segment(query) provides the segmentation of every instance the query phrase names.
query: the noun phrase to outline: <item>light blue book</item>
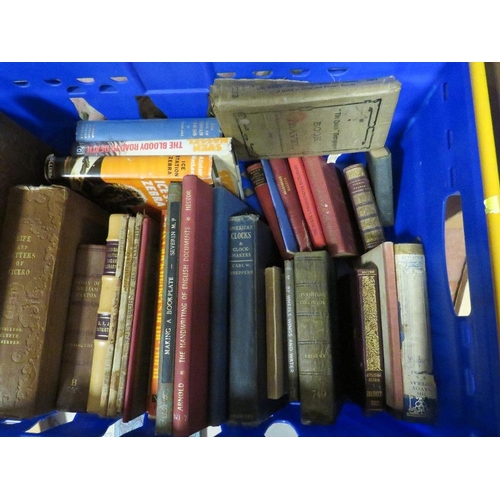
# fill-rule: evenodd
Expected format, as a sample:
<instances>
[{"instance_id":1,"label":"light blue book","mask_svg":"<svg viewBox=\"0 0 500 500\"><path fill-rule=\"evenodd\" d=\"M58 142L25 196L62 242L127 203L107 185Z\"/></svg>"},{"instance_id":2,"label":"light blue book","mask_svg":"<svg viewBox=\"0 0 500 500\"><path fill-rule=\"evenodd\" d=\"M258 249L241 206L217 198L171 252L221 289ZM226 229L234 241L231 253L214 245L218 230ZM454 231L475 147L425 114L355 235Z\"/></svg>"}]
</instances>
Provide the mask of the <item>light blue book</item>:
<instances>
[{"instance_id":1,"label":"light blue book","mask_svg":"<svg viewBox=\"0 0 500 500\"><path fill-rule=\"evenodd\" d=\"M298 244L296 238L283 202L268 159L261 159L260 161L262 165L271 196L278 220L286 250L290 253L294 253L299 251Z\"/></svg>"}]
</instances>

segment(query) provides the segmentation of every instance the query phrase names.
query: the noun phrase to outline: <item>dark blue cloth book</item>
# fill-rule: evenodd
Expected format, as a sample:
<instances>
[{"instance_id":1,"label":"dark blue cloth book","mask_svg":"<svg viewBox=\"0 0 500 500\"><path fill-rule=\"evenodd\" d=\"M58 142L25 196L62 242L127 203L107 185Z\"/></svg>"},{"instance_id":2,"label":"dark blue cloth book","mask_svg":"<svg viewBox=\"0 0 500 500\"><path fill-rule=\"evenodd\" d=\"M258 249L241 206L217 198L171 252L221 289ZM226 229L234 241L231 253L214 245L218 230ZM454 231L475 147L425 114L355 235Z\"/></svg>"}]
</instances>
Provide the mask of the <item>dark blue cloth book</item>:
<instances>
[{"instance_id":1,"label":"dark blue cloth book","mask_svg":"<svg viewBox=\"0 0 500 500\"><path fill-rule=\"evenodd\" d=\"M242 214L255 213L252 208L225 188L220 186L215 186L214 191L213 254L211 304L211 325L209 371L209 410L208 421L210 426L218 426L227 420L228 374L228 265L229 237L229 217Z\"/></svg>"}]
</instances>

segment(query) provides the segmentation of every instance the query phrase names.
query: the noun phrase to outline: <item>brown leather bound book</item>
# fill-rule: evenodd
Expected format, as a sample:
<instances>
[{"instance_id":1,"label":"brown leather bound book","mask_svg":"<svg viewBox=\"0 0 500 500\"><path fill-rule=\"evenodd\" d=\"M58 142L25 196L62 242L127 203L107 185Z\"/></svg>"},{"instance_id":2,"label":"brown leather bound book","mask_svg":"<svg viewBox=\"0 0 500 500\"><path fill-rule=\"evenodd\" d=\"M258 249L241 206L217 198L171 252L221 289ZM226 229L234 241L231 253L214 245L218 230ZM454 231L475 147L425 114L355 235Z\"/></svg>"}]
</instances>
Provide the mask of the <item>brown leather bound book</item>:
<instances>
[{"instance_id":1,"label":"brown leather bound book","mask_svg":"<svg viewBox=\"0 0 500 500\"><path fill-rule=\"evenodd\" d=\"M280 159L270 159L269 162L287 214L298 244L300 251L312 251L312 245L307 228L307 225L294 181L288 162L286 158Z\"/></svg>"},{"instance_id":2,"label":"brown leather bound book","mask_svg":"<svg viewBox=\"0 0 500 500\"><path fill-rule=\"evenodd\" d=\"M345 177L347 187L360 232L364 250L366 251L376 246L385 241L385 237L379 215L378 210L374 196L364 165L360 164L355 164L344 168L342 173Z\"/></svg>"},{"instance_id":3,"label":"brown leather bound book","mask_svg":"<svg viewBox=\"0 0 500 500\"><path fill-rule=\"evenodd\" d=\"M213 221L213 188L196 176L188 175L183 178L180 226L179 278L178 283L176 339L175 343L173 429L173 436L188 436L207 427L208 415L208 376L209 354L210 302L210 292L212 257Z\"/></svg>"},{"instance_id":4,"label":"brown leather bound book","mask_svg":"<svg viewBox=\"0 0 500 500\"><path fill-rule=\"evenodd\" d=\"M83 244L78 247L71 291L64 342L61 365L58 397L56 406L58 410L73 412L86 412L92 362L93 346L101 286L101 281L106 253L106 245L99 245Z\"/></svg>"},{"instance_id":5,"label":"brown leather bound book","mask_svg":"<svg viewBox=\"0 0 500 500\"><path fill-rule=\"evenodd\" d=\"M264 216L270 228L281 255L283 259L291 259L292 255L287 252L279 224L278 220L262 165L260 162L250 165L246 170L254 187L255 192L264 212Z\"/></svg>"},{"instance_id":6,"label":"brown leather bound book","mask_svg":"<svg viewBox=\"0 0 500 500\"><path fill-rule=\"evenodd\" d=\"M360 255L356 244L354 227L355 221L350 217L339 177L340 174L334 164L328 164L323 156L309 156L302 159L320 220L328 251L332 257L348 257Z\"/></svg>"},{"instance_id":7,"label":"brown leather bound book","mask_svg":"<svg viewBox=\"0 0 500 500\"><path fill-rule=\"evenodd\" d=\"M10 189L0 246L0 309L2 313L0 317L0 413L1 417L26 418L54 410L58 393L59 373L70 294L77 248L80 243L104 244L107 233L108 214L80 195L60 186L40 187L17 186Z\"/></svg>"},{"instance_id":8,"label":"brown leather bound book","mask_svg":"<svg viewBox=\"0 0 500 500\"><path fill-rule=\"evenodd\" d=\"M335 262L325 249L311 252L302 252L295 254L294 263L295 275L296 314L301 419L303 424L333 424L336 418L339 410L339 398L337 366L337 328L335 298Z\"/></svg>"}]
</instances>

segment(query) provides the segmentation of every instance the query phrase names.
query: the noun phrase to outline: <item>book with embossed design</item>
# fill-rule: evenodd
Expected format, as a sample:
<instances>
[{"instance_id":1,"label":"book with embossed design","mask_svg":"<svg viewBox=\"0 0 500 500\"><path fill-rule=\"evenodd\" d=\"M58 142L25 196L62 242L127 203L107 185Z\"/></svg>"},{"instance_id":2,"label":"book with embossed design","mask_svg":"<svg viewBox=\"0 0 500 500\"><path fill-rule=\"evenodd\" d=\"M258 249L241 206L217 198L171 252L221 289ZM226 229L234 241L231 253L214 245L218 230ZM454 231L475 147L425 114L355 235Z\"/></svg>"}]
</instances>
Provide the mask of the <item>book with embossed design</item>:
<instances>
[{"instance_id":1,"label":"book with embossed design","mask_svg":"<svg viewBox=\"0 0 500 500\"><path fill-rule=\"evenodd\" d=\"M64 187L58 186L47 187L15 186L9 190L9 195L0 244L1 259L0 264L0 373L0 416L8 418L29 418L54 410L58 391L60 362L63 349L65 328L77 248L80 243L92 243L103 244L106 238L108 215L88 200Z\"/></svg>"}]
</instances>

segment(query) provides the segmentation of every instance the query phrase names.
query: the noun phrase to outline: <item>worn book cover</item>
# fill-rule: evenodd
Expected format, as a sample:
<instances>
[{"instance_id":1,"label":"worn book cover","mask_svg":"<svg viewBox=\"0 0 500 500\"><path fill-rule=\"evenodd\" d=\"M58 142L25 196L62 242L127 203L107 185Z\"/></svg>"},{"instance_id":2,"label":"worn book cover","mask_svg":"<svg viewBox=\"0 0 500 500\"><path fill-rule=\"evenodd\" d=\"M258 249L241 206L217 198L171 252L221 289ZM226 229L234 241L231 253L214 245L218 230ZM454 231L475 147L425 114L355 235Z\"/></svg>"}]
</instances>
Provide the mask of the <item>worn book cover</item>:
<instances>
[{"instance_id":1,"label":"worn book cover","mask_svg":"<svg viewBox=\"0 0 500 500\"><path fill-rule=\"evenodd\" d=\"M279 158L294 156L325 155L337 153L358 152L384 146L392 121L402 84L392 76L382 78L345 82L313 83L284 80L254 80L216 79L210 89L211 106L225 136L233 137L238 159Z\"/></svg>"},{"instance_id":2,"label":"worn book cover","mask_svg":"<svg viewBox=\"0 0 500 500\"><path fill-rule=\"evenodd\" d=\"M28 418L53 410L56 404L59 380L59 373L70 294L77 248L80 243L92 243L103 244L106 238L108 214L78 194L60 186L44 187L16 186L10 189L0 244L2 259L0 265L0 416L16 418Z\"/></svg>"},{"instance_id":3,"label":"worn book cover","mask_svg":"<svg viewBox=\"0 0 500 500\"><path fill-rule=\"evenodd\" d=\"M328 425L334 423L340 410L340 396L338 384L338 366L337 362L338 346L336 296L336 263L326 250L318 251L296 253L294 260L295 282L296 318L298 354L299 379L301 410L301 421L305 424L313 424Z\"/></svg>"},{"instance_id":4,"label":"worn book cover","mask_svg":"<svg viewBox=\"0 0 500 500\"><path fill-rule=\"evenodd\" d=\"M382 226L389 227L394 225L394 197L393 182L392 155L388 147L384 147L371 150L365 153L370 182L372 186L376 203L379 210L379 214Z\"/></svg>"},{"instance_id":5,"label":"worn book cover","mask_svg":"<svg viewBox=\"0 0 500 500\"><path fill-rule=\"evenodd\" d=\"M90 380L93 346L101 286L101 280L105 261L106 245L83 244L78 247L76 257L64 338L64 344L61 362L58 396L56 406L57 410L73 412L86 412Z\"/></svg>"}]
</instances>

